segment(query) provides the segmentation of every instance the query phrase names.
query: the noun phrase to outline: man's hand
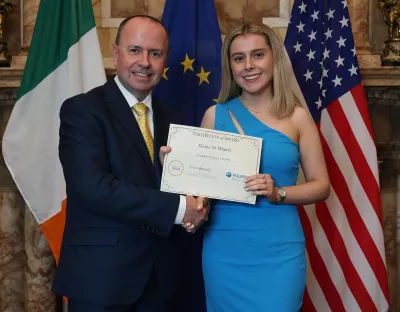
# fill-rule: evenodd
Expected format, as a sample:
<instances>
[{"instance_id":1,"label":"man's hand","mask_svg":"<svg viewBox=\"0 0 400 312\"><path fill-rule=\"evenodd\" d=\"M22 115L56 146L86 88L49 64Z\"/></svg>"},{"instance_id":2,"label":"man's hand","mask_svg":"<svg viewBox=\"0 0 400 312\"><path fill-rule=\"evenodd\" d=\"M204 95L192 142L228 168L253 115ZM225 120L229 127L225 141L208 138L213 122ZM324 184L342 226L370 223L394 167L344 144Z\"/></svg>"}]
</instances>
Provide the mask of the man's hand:
<instances>
[{"instance_id":1,"label":"man's hand","mask_svg":"<svg viewBox=\"0 0 400 312\"><path fill-rule=\"evenodd\" d=\"M162 167L164 164L164 162L166 154L170 153L172 149L171 147L167 146L161 146L160 148L159 155L159 159Z\"/></svg>"},{"instance_id":2,"label":"man's hand","mask_svg":"<svg viewBox=\"0 0 400 312\"><path fill-rule=\"evenodd\" d=\"M202 222L207 221L208 217L209 208L208 199L201 197L195 198L191 196L186 196L186 205L187 205L185 214L182 222L182 226L187 230L185 231L193 233L204 223Z\"/></svg>"}]
</instances>

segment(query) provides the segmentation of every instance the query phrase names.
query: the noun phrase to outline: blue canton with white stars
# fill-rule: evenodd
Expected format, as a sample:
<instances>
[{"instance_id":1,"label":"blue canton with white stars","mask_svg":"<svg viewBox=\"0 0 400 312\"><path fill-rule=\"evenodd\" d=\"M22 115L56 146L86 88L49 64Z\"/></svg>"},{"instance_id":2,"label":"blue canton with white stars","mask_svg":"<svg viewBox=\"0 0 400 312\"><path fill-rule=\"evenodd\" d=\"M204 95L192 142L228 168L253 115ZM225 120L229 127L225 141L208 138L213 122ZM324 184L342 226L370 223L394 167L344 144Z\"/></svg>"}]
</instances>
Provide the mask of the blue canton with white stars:
<instances>
[{"instance_id":1,"label":"blue canton with white stars","mask_svg":"<svg viewBox=\"0 0 400 312\"><path fill-rule=\"evenodd\" d=\"M362 82L361 81L350 21L348 8L346 0L295 0L292 11L285 41L285 46L291 61L295 75L313 118L316 123L321 119L321 111L334 101Z\"/></svg>"}]
</instances>

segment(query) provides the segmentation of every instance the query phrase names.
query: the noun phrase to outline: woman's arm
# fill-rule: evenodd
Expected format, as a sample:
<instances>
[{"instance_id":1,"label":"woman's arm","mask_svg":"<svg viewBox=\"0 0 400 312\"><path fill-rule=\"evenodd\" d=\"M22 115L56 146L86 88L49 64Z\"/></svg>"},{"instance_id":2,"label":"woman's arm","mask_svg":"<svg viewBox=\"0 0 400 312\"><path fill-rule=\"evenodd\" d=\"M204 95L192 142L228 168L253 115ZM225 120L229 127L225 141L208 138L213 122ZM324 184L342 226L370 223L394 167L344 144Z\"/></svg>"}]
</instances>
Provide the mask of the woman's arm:
<instances>
[{"instance_id":1,"label":"woman's arm","mask_svg":"<svg viewBox=\"0 0 400 312\"><path fill-rule=\"evenodd\" d=\"M201 125L202 128L213 129L214 129L215 120L215 116L216 106L214 105L210 107L209 107L205 113L202 120Z\"/></svg>"},{"instance_id":2,"label":"woman's arm","mask_svg":"<svg viewBox=\"0 0 400 312\"><path fill-rule=\"evenodd\" d=\"M304 175L305 183L284 188L287 194L285 202L288 203L305 205L325 200L327 199L330 193L330 183L319 135L317 127L307 111L303 108L297 107L293 117L293 121L297 126L299 130L299 146L301 158L301 165Z\"/></svg>"},{"instance_id":3,"label":"woman's arm","mask_svg":"<svg viewBox=\"0 0 400 312\"><path fill-rule=\"evenodd\" d=\"M278 186L286 190L286 197L283 203L301 205L306 205L325 200L328 198L330 191L330 184L318 131L315 124L306 110L302 108L297 107L292 117L292 121L298 129L299 133L299 146L301 158L301 165L306 182L304 183L292 186ZM259 174L248 178L246 185L247 191L253 191L253 194L266 196L270 202L275 203L279 201L278 189L274 184L273 178L268 174Z\"/></svg>"}]
</instances>

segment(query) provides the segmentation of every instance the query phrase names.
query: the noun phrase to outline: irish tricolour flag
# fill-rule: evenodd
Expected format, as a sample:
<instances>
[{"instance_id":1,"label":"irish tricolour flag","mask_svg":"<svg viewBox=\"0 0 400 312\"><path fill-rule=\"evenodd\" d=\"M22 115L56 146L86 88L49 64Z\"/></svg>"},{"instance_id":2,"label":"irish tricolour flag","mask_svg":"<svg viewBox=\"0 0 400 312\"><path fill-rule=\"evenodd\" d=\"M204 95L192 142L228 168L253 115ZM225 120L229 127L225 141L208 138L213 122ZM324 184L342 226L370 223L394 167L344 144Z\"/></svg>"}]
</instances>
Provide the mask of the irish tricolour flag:
<instances>
[{"instance_id":1,"label":"irish tricolour flag","mask_svg":"<svg viewBox=\"0 0 400 312\"><path fill-rule=\"evenodd\" d=\"M18 98L5 131L2 144L4 159L18 188L42 229L57 259L58 259L64 225L66 194L64 177L58 155L59 110L64 100L77 94L85 92L104 83L106 79L95 23L91 0L41 0L36 23Z\"/></svg>"}]
</instances>

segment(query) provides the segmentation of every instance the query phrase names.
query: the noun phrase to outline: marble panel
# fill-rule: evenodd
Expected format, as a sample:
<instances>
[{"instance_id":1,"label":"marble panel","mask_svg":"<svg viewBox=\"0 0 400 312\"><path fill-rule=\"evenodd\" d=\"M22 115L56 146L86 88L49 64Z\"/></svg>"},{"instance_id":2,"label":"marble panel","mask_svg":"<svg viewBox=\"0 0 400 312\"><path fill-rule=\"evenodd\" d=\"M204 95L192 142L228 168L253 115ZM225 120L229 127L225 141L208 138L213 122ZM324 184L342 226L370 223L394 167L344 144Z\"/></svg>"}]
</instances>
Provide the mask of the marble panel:
<instances>
[{"instance_id":1,"label":"marble panel","mask_svg":"<svg viewBox=\"0 0 400 312\"><path fill-rule=\"evenodd\" d=\"M243 22L254 22L261 23L264 17L279 17L279 0L270 1L258 0L248 0L243 13Z\"/></svg>"},{"instance_id":2,"label":"marble panel","mask_svg":"<svg viewBox=\"0 0 400 312\"><path fill-rule=\"evenodd\" d=\"M10 116L17 96L17 89L13 88L14 89L3 89L0 93L0 138L2 138ZM0 193L2 189L3 190L16 190L17 188L5 164L1 149L0 150ZM0 214L0 220L1 218L1 212Z\"/></svg>"},{"instance_id":3,"label":"marble panel","mask_svg":"<svg viewBox=\"0 0 400 312\"><path fill-rule=\"evenodd\" d=\"M391 304L391 311L398 311L397 295L399 287L399 281L397 276L398 268L397 252L396 231L397 224L396 223L397 219L396 202L396 194L397 188L393 189L382 189L381 194L382 210L383 220L384 238L385 248L386 264L388 275L389 289Z\"/></svg>"},{"instance_id":4,"label":"marble panel","mask_svg":"<svg viewBox=\"0 0 400 312\"><path fill-rule=\"evenodd\" d=\"M38 11L40 0L24 0L23 5L23 47L24 49L28 49L31 41L35 23Z\"/></svg>"},{"instance_id":5,"label":"marble panel","mask_svg":"<svg viewBox=\"0 0 400 312\"><path fill-rule=\"evenodd\" d=\"M247 6L247 0L237 0L233 1L221 0L216 0L214 1L216 9L219 22L220 30L222 34L226 34L229 30L242 23L244 19L244 12Z\"/></svg>"},{"instance_id":6,"label":"marble panel","mask_svg":"<svg viewBox=\"0 0 400 312\"><path fill-rule=\"evenodd\" d=\"M93 11L95 19L95 23L97 27L101 27L102 12L101 9L101 0L92 0Z\"/></svg>"},{"instance_id":7,"label":"marble panel","mask_svg":"<svg viewBox=\"0 0 400 312\"><path fill-rule=\"evenodd\" d=\"M382 100L377 100L372 104L374 104L371 110L371 119L375 136L375 140L378 142L390 142L392 138L392 127L390 123L386 122L390 117L390 113L392 108L388 105L381 105Z\"/></svg>"},{"instance_id":8,"label":"marble panel","mask_svg":"<svg viewBox=\"0 0 400 312\"><path fill-rule=\"evenodd\" d=\"M149 5L147 0L111 0L111 17L114 18L127 17L132 15L143 14L148 14L149 12Z\"/></svg>"},{"instance_id":9,"label":"marble panel","mask_svg":"<svg viewBox=\"0 0 400 312\"><path fill-rule=\"evenodd\" d=\"M25 287L24 269L26 260L24 246L24 204L22 198L17 190L2 190L0 193L0 268L0 311L11 311L9 312L25 311L25 295L24 291Z\"/></svg>"},{"instance_id":10,"label":"marble panel","mask_svg":"<svg viewBox=\"0 0 400 312\"><path fill-rule=\"evenodd\" d=\"M101 51L103 58L111 58L113 54L112 53L112 47L116 37L117 29L115 28L101 28L97 27L97 31L99 39L101 50Z\"/></svg>"},{"instance_id":11,"label":"marble panel","mask_svg":"<svg viewBox=\"0 0 400 312\"><path fill-rule=\"evenodd\" d=\"M372 50L374 54L381 54L385 46L384 41L388 40L389 36L388 35L388 28L385 22L381 11L377 4L377 0L370 0L370 4L371 18L369 25L369 31L371 36L371 40Z\"/></svg>"},{"instance_id":12,"label":"marble panel","mask_svg":"<svg viewBox=\"0 0 400 312\"><path fill-rule=\"evenodd\" d=\"M25 296L25 311L33 312L50 311L48 312L56 311L57 305L57 298L51 291L51 286L53 281L55 269L55 260L51 250L36 220L27 206L25 206L24 231L25 250L26 258L26 264L24 267L24 273L26 289Z\"/></svg>"},{"instance_id":13,"label":"marble panel","mask_svg":"<svg viewBox=\"0 0 400 312\"><path fill-rule=\"evenodd\" d=\"M369 0L347 0L352 28L356 49L358 54L372 54L371 46L369 40Z\"/></svg>"},{"instance_id":14,"label":"marble panel","mask_svg":"<svg viewBox=\"0 0 400 312\"><path fill-rule=\"evenodd\" d=\"M262 17L277 17L279 14L279 0L263 1L265 0L214 0L215 4L221 32L222 35L226 34L232 28L244 22L262 22ZM101 0L104 1L110 1L111 13L111 18L121 18L136 14L147 14L161 20L165 4L165 0ZM116 32L113 28L101 28L101 19L97 17L101 10L98 0L91 0L94 5L94 10L101 48L102 48L103 57L107 58L112 56L112 42L114 41ZM279 29L278 31L282 37L284 37L286 29ZM290 0L291 6L294 0Z\"/></svg>"},{"instance_id":15,"label":"marble panel","mask_svg":"<svg viewBox=\"0 0 400 312\"><path fill-rule=\"evenodd\" d=\"M214 0L220 24L222 35L230 29L241 23L248 21L261 22L263 17L277 17L279 14L279 0L263 1L265 0ZM112 18L118 18L125 17L136 14L148 14L161 20L163 9L165 4L165 0L105 0L110 1Z\"/></svg>"},{"instance_id":16,"label":"marble panel","mask_svg":"<svg viewBox=\"0 0 400 312\"><path fill-rule=\"evenodd\" d=\"M12 10L8 16L5 28L3 32L4 36L3 40L8 42L8 49L10 55L15 55L19 53L21 48L21 7L20 0L13 0L9 1L13 6Z\"/></svg>"},{"instance_id":17,"label":"marble panel","mask_svg":"<svg viewBox=\"0 0 400 312\"><path fill-rule=\"evenodd\" d=\"M397 221L400 210L399 203L399 188L398 184L400 169L400 145L399 141L400 133L400 128L397 124L400 116L400 88L390 87L366 87L365 90L369 106L369 110L374 131L378 154L379 166L379 179L381 191L382 218L386 261L388 276L390 299L391 304L390 311L400 311L400 301L397 294L398 294L400 283L399 273L400 259L400 253L397 234L400 225Z\"/></svg>"},{"instance_id":18,"label":"marble panel","mask_svg":"<svg viewBox=\"0 0 400 312\"><path fill-rule=\"evenodd\" d=\"M163 12L165 4L165 0L147 0L148 4L148 14L160 20L162 19Z\"/></svg>"},{"instance_id":19,"label":"marble panel","mask_svg":"<svg viewBox=\"0 0 400 312\"><path fill-rule=\"evenodd\" d=\"M0 160L0 311L15 312L25 311L34 312L56 312L59 300L51 290L55 265L55 261L48 244L37 222L18 191L4 162L3 156ZM2 137L11 113L17 94L17 89L12 88L4 89L0 90L0 137Z\"/></svg>"}]
</instances>

